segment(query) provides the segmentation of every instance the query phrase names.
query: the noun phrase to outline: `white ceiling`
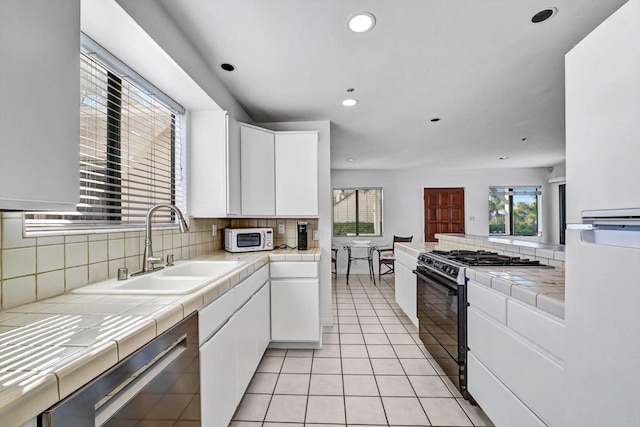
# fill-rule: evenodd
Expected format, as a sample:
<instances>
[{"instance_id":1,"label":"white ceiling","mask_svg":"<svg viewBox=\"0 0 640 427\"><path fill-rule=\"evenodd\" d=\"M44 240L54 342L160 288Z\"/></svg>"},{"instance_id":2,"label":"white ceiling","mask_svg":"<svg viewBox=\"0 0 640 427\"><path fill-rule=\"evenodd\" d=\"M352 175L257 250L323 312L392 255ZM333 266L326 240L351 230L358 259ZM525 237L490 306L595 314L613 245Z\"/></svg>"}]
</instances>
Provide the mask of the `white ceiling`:
<instances>
[{"instance_id":1,"label":"white ceiling","mask_svg":"<svg viewBox=\"0 0 640 427\"><path fill-rule=\"evenodd\" d=\"M332 120L331 152L333 169L394 169L420 167L448 167L474 168L550 166L564 161L564 54L627 0L363 0L158 0L219 78L256 122ZM347 17L364 10L375 15L377 22L373 31L357 34L346 29ZM550 6L558 8L557 15L540 25L529 22L535 13ZM356 107L344 108L340 101L348 96L346 88L356 88L352 96L360 101ZM225 61L237 67L233 72L222 71L219 65ZM442 117L441 122L430 123L432 117ZM350 164L346 158L358 159ZM501 162L499 156L510 156Z\"/></svg>"}]
</instances>

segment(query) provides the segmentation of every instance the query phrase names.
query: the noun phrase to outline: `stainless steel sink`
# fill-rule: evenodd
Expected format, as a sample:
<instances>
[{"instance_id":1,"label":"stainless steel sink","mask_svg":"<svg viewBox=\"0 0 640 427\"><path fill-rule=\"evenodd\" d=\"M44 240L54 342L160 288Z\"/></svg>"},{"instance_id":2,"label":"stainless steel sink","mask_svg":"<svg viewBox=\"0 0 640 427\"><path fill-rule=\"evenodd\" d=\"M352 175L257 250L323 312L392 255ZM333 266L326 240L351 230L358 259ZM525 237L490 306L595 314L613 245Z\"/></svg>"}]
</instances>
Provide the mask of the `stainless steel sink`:
<instances>
[{"instance_id":1,"label":"stainless steel sink","mask_svg":"<svg viewBox=\"0 0 640 427\"><path fill-rule=\"evenodd\" d=\"M195 291L213 282L242 265L244 261L189 261L179 262L174 266L165 268L155 272L120 281L112 279L76 289L71 293L80 294L119 294L168 295L184 295Z\"/></svg>"}]
</instances>

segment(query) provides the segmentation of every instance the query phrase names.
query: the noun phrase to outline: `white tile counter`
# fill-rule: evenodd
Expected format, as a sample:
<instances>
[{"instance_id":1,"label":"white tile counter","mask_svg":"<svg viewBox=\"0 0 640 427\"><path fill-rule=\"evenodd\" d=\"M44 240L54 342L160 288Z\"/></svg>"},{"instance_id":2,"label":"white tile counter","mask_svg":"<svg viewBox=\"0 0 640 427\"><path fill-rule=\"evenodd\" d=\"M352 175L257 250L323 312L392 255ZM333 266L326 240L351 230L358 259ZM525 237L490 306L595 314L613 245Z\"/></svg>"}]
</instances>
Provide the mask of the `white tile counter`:
<instances>
[{"instance_id":1,"label":"white tile counter","mask_svg":"<svg viewBox=\"0 0 640 427\"><path fill-rule=\"evenodd\" d=\"M564 298L565 292L564 281L565 275L564 268L558 267L554 268L534 267L472 267L466 269L467 278L489 287L558 317L564 319Z\"/></svg>"},{"instance_id":2,"label":"white tile counter","mask_svg":"<svg viewBox=\"0 0 640 427\"><path fill-rule=\"evenodd\" d=\"M500 238L490 238L478 236L437 234L438 243L431 242L425 243L395 243L395 249L417 258L420 252L429 252L435 249L440 250L464 249L473 250L485 249L512 256L539 259L541 263L556 266L553 268L523 267L473 267L467 268L467 278L487 286L558 317L564 319L564 247L556 245L549 245L532 242L526 242ZM534 255L526 255L528 251L534 251Z\"/></svg>"},{"instance_id":3,"label":"white tile counter","mask_svg":"<svg viewBox=\"0 0 640 427\"><path fill-rule=\"evenodd\" d=\"M281 261L319 261L320 248L305 251L281 250L235 254L219 251L192 260L238 260L247 261L228 274L203 288L184 296L132 295L86 295L68 294L0 311L0 418L3 426L20 426L120 361L204 305L210 302L267 263Z\"/></svg>"}]
</instances>

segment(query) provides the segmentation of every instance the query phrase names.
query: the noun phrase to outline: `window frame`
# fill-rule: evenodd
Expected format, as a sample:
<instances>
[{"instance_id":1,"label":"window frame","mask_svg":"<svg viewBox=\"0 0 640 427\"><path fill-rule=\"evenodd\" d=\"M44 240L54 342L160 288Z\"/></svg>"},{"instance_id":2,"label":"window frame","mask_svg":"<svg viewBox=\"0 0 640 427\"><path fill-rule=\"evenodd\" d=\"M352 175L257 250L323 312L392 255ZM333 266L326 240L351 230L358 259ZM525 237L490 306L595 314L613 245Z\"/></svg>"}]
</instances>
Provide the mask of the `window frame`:
<instances>
[{"instance_id":1,"label":"window frame","mask_svg":"<svg viewBox=\"0 0 640 427\"><path fill-rule=\"evenodd\" d=\"M369 237L384 237L384 194L383 187L334 187L332 190L332 200L335 200L335 191L355 191L356 201L356 206L355 211L356 217L355 221L356 229L356 234L336 235L335 232L335 204L332 210L332 236L335 238ZM360 234L359 227L360 222L359 219L359 197L358 192L364 190L374 190L380 192L380 234Z\"/></svg>"},{"instance_id":2,"label":"window frame","mask_svg":"<svg viewBox=\"0 0 640 427\"><path fill-rule=\"evenodd\" d=\"M106 233L140 230L144 229L144 218L140 219L139 215L129 216L123 206L130 203L131 197L136 197L125 190L123 184L137 183L136 179L132 181L124 178L121 173L122 140L129 138L127 131L131 123L121 121L123 111L128 110L129 94L122 90L126 83L128 90L154 101L152 105L163 106L163 116L168 122L168 137L165 141L166 152L169 156L164 168L151 170L167 183L166 189L167 201L158 201L158 203L170 203L179 207L186 215L187 203L187 179L186 162L188 113L183 107L85 34L81 32L81 58L78 66L82 67L82 61L91 61L104 70L104 79L106 90L103 95L106 105L104 150L106 166L98 171L104 174L104 182L98 184L95 188L101 188L105 195L102 200L107 204L89 210L83 202L83 182L79 181L79 198L75 211L59 212L26 212L23 216L23 227L25 236L34 236ZM171 212L163 216L163 220L154 222L154 228L173 228L178 227L176 215ZM149 198L139 205L151 207L154 203L153 198ZM78 143L82 145L82 135Z\"/></svg>"},{"instance_id":3,"label":"window frame","mask_svg":"<svg viewBox=\"0 0 640 427\"><path fill-rule=\"evenodd\" d=\"M489 215L489 220L488 224L489 228L488 233L489 237L499 237L503 236L518 237L533 237L540 236L542 231L542 186L538 185L512 185L508 186L490 186L488 192L489 198L488 202L491 203L491 197L497 194L496 189L503 189L508 197L505 206L505 233L496 233L491 231L491 215ZM519 234L516 232L515 209L514 196L518 196L517 189L523 189L530 188L536 189L536 231L532 234Z\"/></svg>"}]
</instances>

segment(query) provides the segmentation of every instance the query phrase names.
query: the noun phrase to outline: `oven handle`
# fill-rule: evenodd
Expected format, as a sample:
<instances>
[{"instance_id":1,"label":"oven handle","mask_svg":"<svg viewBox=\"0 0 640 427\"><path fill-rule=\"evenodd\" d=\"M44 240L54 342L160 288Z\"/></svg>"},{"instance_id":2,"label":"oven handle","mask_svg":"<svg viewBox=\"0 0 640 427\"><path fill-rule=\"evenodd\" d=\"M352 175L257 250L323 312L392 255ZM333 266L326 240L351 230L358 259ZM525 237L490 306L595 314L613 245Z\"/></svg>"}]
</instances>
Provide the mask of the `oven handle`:
<instances>
[{"instance_id":1,"label":"oven handle","mask_svg":"<svg viewBox=\"0 0 640 427\"><path fill-rule=\"evenodd\" d=\"M413 273L419 278L429 283L435 287L440 288L448 294L448 296L457 296L458 292L457 288L453 288L443 283L435 281L435 278L426 276L418 271L413 269Z\"/></svg>"}]
</instances>

